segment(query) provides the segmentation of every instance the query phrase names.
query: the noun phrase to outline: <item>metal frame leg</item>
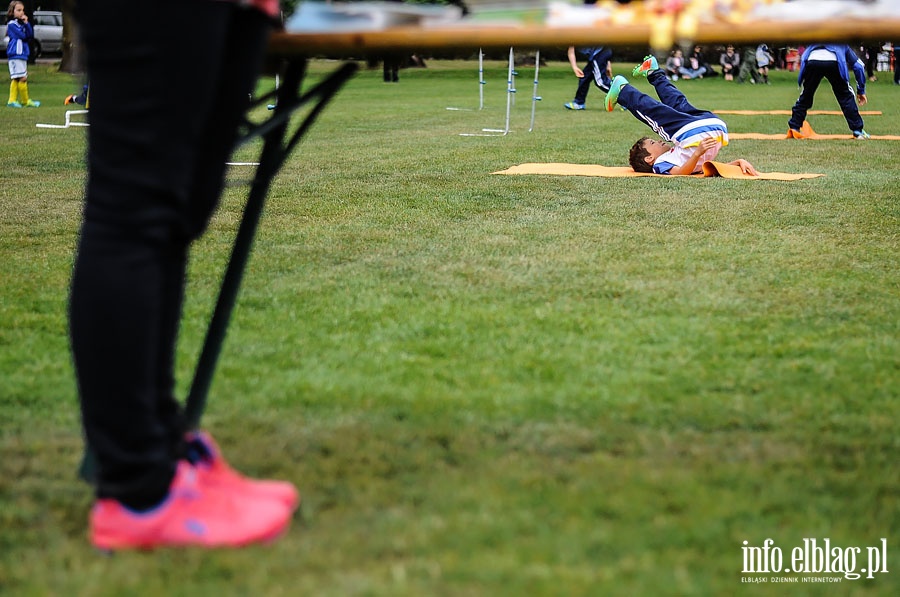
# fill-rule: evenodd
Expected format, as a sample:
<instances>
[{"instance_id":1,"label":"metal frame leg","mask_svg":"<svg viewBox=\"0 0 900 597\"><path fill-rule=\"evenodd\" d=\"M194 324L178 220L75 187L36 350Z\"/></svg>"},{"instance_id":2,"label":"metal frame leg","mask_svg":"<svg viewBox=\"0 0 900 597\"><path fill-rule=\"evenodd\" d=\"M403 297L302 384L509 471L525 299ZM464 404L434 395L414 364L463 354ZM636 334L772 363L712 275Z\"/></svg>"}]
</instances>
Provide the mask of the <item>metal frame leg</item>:
<instances>
[{"instance_id":1,"label":"metal frame leg","mask_svg":"<svg viewBox=\"0 0 900 597\"><path fill-rule=\"evenodd\" d=\"M225 272L220 292L196 369L194 378L185 406L185 419L189 429L197 426L204 410L212 378L251 249L267 194L272 181L294 148L327 104L359 67L354 63L346 63L321 83L305 94L298 93L308 64L303 62L288 62L281 86L275 93L276 101L273 115L259 126L248 122L248 131L239 144L261 135L264 140L261 156L229 262ZM295 111L316 97L318 101L293 134L288 132L288 121ZM259 99L257 104L261 105L267 102L269 96Z\"/></svg>"}]
</instances>

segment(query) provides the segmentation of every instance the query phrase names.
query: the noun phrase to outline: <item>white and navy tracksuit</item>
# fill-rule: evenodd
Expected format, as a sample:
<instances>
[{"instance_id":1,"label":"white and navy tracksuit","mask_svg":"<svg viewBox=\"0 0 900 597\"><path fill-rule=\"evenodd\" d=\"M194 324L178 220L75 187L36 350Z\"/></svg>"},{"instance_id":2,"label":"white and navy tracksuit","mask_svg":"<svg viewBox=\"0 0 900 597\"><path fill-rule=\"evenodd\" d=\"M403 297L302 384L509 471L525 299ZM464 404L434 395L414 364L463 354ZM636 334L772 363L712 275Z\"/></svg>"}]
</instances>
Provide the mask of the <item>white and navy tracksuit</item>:
<instances>
[{"instance_id":1,"label":"white and navy tracksuit","mask_svg":"<svg viewBox=\"0 0 900 597\"><path fill-rule=\"evenodd\" d=\"M857 83L857 94L865 95L866 76L864 64L847 44L810 44L801 57L798 79L802 92L792 110L792 115L789 121L789 128L799 130L813 104L813 99L819 85L823 78L828 80L849 127L855 133L863 130L864 124L856 103L856 97L850 84L849 71L852 67Z\"/></svg>"},{"instance_id":2,"label":"white and navy tracksuit","mask_svg":"<svg viewBox=\"0 0 900 597\"><path fill-rule=\"evenodd\" d=\"M721 147L728 144L728 136L727 125L710 111L700 110L691 105L681 91L669 81L664 71L660 69L650 73L647 78L656 90L659 101L641 92L632 85L627 84L621 88L617 101L619 105L630 111L636 118L650 127L664 140L673 144L672 149L658 157L653 164L653 172L660 174L665 174L688 161L702 140L711 137L719 141L715 148L703 154L697 162L694 172L699 172L703 163L715 158Z\"/></svg>"}]
</instances>

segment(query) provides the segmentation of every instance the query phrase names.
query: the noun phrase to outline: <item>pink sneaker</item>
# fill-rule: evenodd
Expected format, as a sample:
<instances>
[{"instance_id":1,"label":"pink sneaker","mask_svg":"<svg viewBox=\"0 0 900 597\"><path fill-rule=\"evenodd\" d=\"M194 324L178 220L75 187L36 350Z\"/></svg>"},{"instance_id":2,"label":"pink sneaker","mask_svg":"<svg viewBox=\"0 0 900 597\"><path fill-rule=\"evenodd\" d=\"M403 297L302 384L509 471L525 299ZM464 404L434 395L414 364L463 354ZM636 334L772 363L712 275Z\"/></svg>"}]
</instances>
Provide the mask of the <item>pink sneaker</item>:
<instances>
[{"instance_id":1,"label":"pink sneaker","mask_svg":"<svg viewBox=\"0 0 900 597\"><path fill-rule=\"evenodd\" d=\"M195 468L183 460L178 465L167 497L160 505L146 512L134 512L113 499L99 499L92 508L89 521L90 539L93 545L101 549L151 548L177 546L234 547L272 540L285 531L290 523L291 511L279 502L205 484Z\"/></svg>"},{"instance_id":2,"label":"pink sneaker","mask_svg":"<svg viewBox=\"0 0 900 597\"><path fill-rule=\"evenodd\" d=\"M187 434L188 458L192 462L201 476L204 484L217 487L232 488L237 492L242 492L255 497L272 499L285 505L292 511L296 509L300 502L299 491L290 483L285 481L252 479L244 476L232 468L223 457L218 446L209 433L202 431L197 431Z\"/></svg>"}]
</instances>

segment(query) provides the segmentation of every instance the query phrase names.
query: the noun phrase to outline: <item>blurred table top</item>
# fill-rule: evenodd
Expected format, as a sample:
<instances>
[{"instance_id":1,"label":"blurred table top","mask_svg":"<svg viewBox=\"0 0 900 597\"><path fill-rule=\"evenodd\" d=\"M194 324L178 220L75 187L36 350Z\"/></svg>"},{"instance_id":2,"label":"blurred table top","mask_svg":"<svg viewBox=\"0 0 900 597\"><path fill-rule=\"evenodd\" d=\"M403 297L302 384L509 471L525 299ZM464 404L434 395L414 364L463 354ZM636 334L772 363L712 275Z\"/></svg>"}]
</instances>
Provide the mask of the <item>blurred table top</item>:
<instances>
[{"instance_id":1,"label":"blurred table top","mask_svg":"<svg viewBox=\"0 0 900 597\"><path fill-rule=\"evenodd\" d=\"M657 24L634 24L609 27L582 27L535 25L474 25L461 23L437 26L397 26L375 31L306 32L276 32L270 40L270 52L279 56L310 56L353 57L402 50L426 51L444 49L493 49L513 46L536 49L594 45L619 46L656 46L653 42L660 39ZM687 37L671 30L661 32L663 41L706 45L727 43L738 45L757 43L800 45L811 42L844 42L848 43L879 42L900 38L900 19L883 19L846 19L831 21L816 20L780 22L762 21L699 27Z\"/></svg>"}]
</instances>

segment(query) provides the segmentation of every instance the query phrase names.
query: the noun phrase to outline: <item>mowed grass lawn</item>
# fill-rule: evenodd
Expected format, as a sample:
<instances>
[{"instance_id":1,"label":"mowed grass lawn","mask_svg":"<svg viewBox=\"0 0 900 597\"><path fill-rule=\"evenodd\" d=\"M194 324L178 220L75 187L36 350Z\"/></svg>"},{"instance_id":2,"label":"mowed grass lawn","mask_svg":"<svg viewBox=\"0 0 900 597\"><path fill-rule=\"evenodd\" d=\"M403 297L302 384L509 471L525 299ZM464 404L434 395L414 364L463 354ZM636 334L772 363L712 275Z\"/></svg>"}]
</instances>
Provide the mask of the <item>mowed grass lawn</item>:
<instances>
[{"instance_id":1,"label":"mowed grass lawn","mask_svg":"<svg viewBox=\"0 0 900 597\"><path fill-rule=\"evenodd\" d=\"M92 491L75 477L83 446L66 330L66 298L82 205L84 129L41 130L34 123L62 123L64 96L79 89L79 80L43 64L30 69L30 90L42 108L0 112L0 593L35 595L559 595L900 594L900 215L897 141L732 141L719 159L745 158L764 171L826 173L824 178L792 182L709 179L495 176L490 173L525 161L625 165L631 143L651 132L626 112L606 113L595 88L583 113L565 111L577 81L563 61L542 66L535 129L529 132L534 67L520 66L509 136L464 137L459 134L504 126L506 63L486 64L485 107L479 111L477 61L429 61L428 68L403 70L399 84L383 84L380 70L361 70L323 114L285 166L273 186L203 419L235 466L248 474L290 479L305 497L289 534L276 544L233 551L176 550L103 556L85 538ZM186 392L247 192L253 167L232 167L225 197L206 235L194 248L177 366L180 396ZM866 568L867 548L885 540L888 572L852 581L841 574L743 574L745 549L772 540L787 567L805 538L862 551L852 568ZM720 78L678 82L694 104L711 109L790 109L798 93L794 73L773 72L771 86L736 85ZM872 134L900 134L900 90L884 72L870 87L866 129ZM732 132L783 133L788 116L723 116ZM819 133L848 133L842 116L810 116ZM775 579L841 577L841 584L773 586ZM827 84L819 90L815 109L838 109ZM319 59L310 66L313 81L339 64ZM252 162L260 145L239 149L235 160ZM189 90L173 90L172 101L191 101ZM615 64L615 73L630 74L631 64Z\"/></svg>"}]
</instances>

